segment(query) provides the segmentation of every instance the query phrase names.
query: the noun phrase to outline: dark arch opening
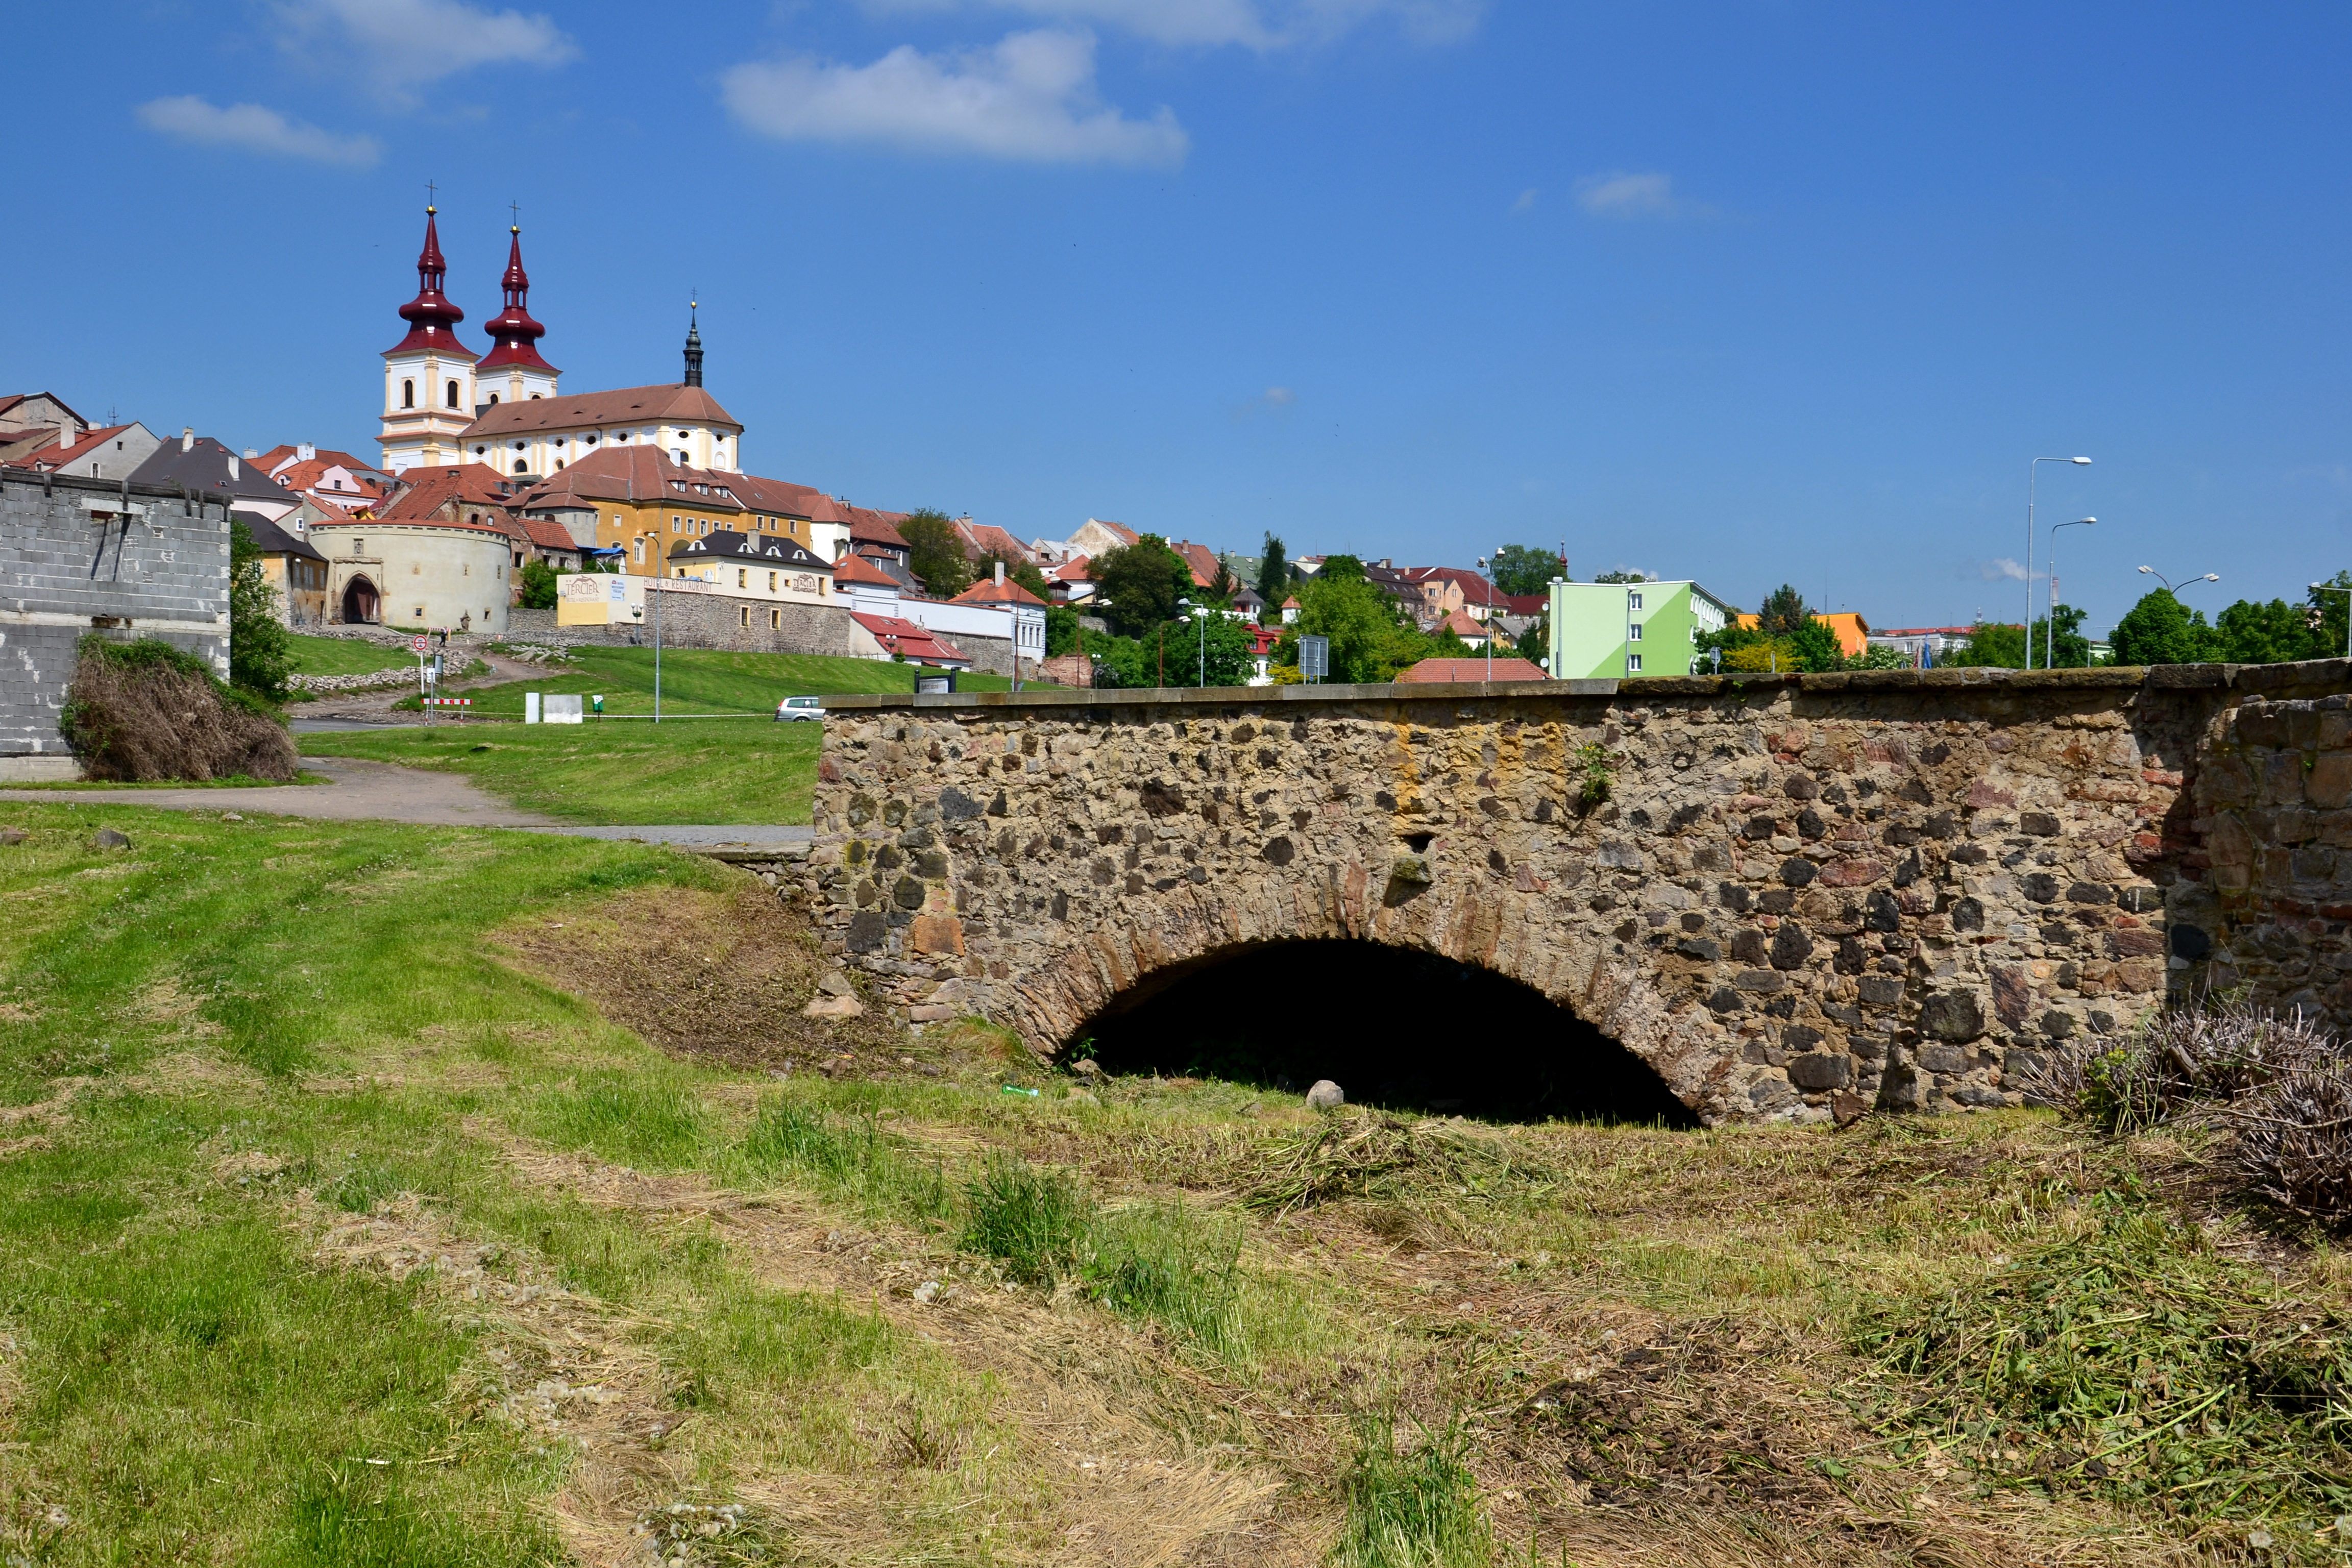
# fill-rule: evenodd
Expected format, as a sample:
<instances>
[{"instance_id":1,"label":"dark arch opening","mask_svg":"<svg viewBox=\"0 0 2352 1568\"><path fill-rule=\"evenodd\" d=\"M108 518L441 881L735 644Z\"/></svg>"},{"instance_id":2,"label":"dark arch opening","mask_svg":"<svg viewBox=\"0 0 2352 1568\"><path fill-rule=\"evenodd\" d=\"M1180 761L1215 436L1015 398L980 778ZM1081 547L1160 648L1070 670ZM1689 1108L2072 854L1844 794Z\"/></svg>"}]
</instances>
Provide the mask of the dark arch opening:
<instances>
[{"instance_id":1,"label":"dark arch opening","mask_svg":"<svg viewBox=\"0 0 2352 1568\"><path fill-rule=\"evenodd\" d=\"M379 619L379 599L375 588L366 576L355 576L347 585L343 597L343 618L346 624L373 624Z\"/></svg>"},{"instance_id":2,"label":"dark arch opening","mask_svg":"<svg viewBox=\"0 0 2352 1568\"><path fill-rule=\"evenodd\" d=\"M1650 1067L1607 1035L1521 982L1435 954L1362 941L1317 940L1252 945L1169 966L1120 994L1073 1034L1063 1058L1091 1056L1107 1073L1209 1076L1285 1092L1302 1092L1318 1078L1337 1081L1355 1104L1508 1121L1578 1119L1696 1127L1701 1124Z\"/></svg>"}]
</instances>

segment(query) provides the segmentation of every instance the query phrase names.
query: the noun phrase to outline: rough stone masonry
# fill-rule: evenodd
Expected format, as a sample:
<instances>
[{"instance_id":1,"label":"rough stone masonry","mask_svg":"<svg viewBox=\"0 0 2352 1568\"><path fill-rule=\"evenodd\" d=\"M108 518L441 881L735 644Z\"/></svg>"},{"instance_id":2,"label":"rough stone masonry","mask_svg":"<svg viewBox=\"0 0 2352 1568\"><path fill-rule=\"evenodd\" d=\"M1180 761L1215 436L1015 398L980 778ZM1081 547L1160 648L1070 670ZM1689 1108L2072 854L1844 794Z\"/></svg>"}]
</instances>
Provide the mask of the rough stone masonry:
<instances>
[{"instance_id":1,"label":"rough stone masonry","mask_svg":"<svg viewBox=\"0 0 2352 1568\"><path fill-rule=\"evenodd\" d=\"M2352 852L2352 666L2310 665L2048 671L1958 670L1411 688L1354 687L830 698L805 884L830 951L884 981L918 1020L979 1013L1013 1028L1040 1053L1065 1047L1110 999L1260 942L1348 937L1429 951L1527 983L1624 1045L1706 1120L1790 1119L2016 1104L2016 1072L2056 1040L2126 1031L2153 1007L2213 982L2352 1019L2352 894L2335 868L2337 846Z\"/></svg>"},{"instance_id":2,"label":"rough stone masonry","mask_svg":"<svg viewBox=\"0 0 2352 1568\"><path fill-rule=\"evenodd\" d=\"M79 773L58 725L80 638L95 631L123 637L154 637L207 659L224 678L228 668L229 515L226 503L171 489L110 480L0 471L0 779L72 778Z\"/></svg>"}]
</instances>

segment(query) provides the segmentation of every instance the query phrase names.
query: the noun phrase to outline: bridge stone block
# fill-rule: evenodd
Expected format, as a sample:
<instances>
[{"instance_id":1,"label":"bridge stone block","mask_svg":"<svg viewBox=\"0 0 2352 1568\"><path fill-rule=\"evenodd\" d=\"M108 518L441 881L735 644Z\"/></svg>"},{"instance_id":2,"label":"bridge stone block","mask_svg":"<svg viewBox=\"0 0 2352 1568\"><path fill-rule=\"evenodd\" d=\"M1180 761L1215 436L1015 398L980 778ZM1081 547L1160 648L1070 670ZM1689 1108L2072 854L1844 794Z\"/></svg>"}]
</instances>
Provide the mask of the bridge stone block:
<instances>
[{"instance_id":1,"label":"bridge stone block","mask_svg":"<svg viewBox=\"0 0 2352 1568\"><path fill-rule=\"evenodd\" d=\"M937 986L1048 1054L1074 1040L1103 1006L1138 984L1260 944L1343 937L1433 952L1520 980L1620 1042L1705 1119L1823 1119L1858 1094L1884 1110L1940 1110L2015 1102L2003 1063L2081 1031L2112 1035L2162 1001L2168 980L2282 973L2263 942L2352 963L2352 887L2321 842L2352 837L2345 799L2303 794L2303 751L2292 752L2302 850L2278 842L2278 770L2245 762L2247 698L2232 670L2210 679L2117 671L1955 671L1420 688L1313 688L830 698L805 889L826 945L906 1006L938 1007ZM2313 778L2352 797L2341 690L2351 669L2336 660L2301 679L2262 674L2256 733L2336 739L2346 761L2312 766ZM2164 913L2179 903L2216 933L2212 956L2170 971ZM2267 900L2337 909L2291 941ZM1607 798L1583 798L1581 747L1608 756ZM2352 993L2340 966L2278 990Z\"/></svg>"}]
</instances>

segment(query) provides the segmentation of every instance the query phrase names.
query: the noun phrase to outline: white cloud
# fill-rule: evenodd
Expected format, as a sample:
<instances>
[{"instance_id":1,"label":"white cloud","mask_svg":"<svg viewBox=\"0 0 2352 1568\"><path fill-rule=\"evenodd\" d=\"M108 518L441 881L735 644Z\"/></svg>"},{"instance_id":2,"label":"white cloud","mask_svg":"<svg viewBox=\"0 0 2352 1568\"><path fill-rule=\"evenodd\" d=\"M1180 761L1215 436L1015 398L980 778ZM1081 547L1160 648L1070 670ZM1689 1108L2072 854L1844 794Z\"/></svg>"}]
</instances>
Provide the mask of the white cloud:
<instances>
[{"instance_id":1,"label":"white cloud","mask_svg":"<svg viewBox=\"0 0 2352 1568\"><path fill-rule=\"evenodd\" d=\"M277 8L282 25L281 46L321 68L353 71L371 81L379 94L398 103L412 100L415 88L478 67L494 64L559 65L576 58L579 50L549 16L509 10L491 12L453 0L282 0Z\"/></svg>"},{"instance_id":2,"label":"white cloud","mask_svg":"<svg viewBox=\"0 0 2352 1568\"><path fill-rule=\"evenodd\" d=\"M1590 216L1622 220L1715 216L1715 208L1677 197L1674 195L1672 175L1660 173L1617 173L1587 176L1576 182L1577 201Z\"/></svg>"},{"instance_id":3,"label":"white cloud","mask_svg":"<svg viewBox=\"0 0 2352 1568\"><path fill-rule=\"evenodd\" d=\"M1537 188L1529 188L1522 192L1511 206L1510 211L1513 216L1523 215L1533 210L1537 203L1538 193Z\"/></svg>"},{"instance_id":4,"label":"white cloud","mask_svg":"<svg viewBox=\"0 0 2352 1568\"><path fill-rule=\"evenodd\" d=\"M2030 580L2027 570L2013 559L2005 557L1980 563L1979 572L1982 578L1988 581L2008 580L2022 582Z\"/></svg>"},{"instance_id":5,"label":"white cloud","mask_svg":"<svg viewBox=\"0 0 2352 1568\"><path fill-rule=\"evenodd\" d=\"M869 66L856 66L802 58L737 65L721 74L722 97L731 113L747 127L783 140L876 142L925 151L973 153L1009 161L1172 167L1182 163L1190 138L1164 105L1149 120L1133 119L1101 102L1096 88L1093 37L1083 32L1043 29L1010 35L991 47L931 56L902 45Z\"/></svg>"},{"instance_id":6,"label":"white cloud","mask_svg":"<svg viewBox=\"0 0 2352 1568\"><path fill-rule=\"evenodd\" d=\"M288 118L262 105L247 103L220 108L195 95L158 99L139 106L135 113L144 125L163 134L200 145L233 147L273 156L362 168L374 165L382 155L374 139L365 135L341 135Z\"/></svg>"},{"instance_id":7,"label":"white cloud","mask_svg":"<svg viewBox=\"0 0 2352 1568\"><path fill-rule=\"evenodd\" d=\"M1488 0L868 0L869 8L888 12L969 10L981 6L1013 10L1060 23L1117 27L1164 44L1195 46L1235 45L1260 50L1324 44L1373 21L1391 20L1407 38L1419 43L1452 43L1476 29Z\"/></svg>"},{"instance_id":8,"label":"white cloud","mask_svg":"<svg viewBox=\"0 0 2352 1568\"><path fill-rule=\"evenodd\" d=\"M1268 387L1262 395L1262 401L1269 406L1285 407L1295 405L1297 401L1297 395L1293 389L1278 385Z\"/></svg>"}]
</instances>

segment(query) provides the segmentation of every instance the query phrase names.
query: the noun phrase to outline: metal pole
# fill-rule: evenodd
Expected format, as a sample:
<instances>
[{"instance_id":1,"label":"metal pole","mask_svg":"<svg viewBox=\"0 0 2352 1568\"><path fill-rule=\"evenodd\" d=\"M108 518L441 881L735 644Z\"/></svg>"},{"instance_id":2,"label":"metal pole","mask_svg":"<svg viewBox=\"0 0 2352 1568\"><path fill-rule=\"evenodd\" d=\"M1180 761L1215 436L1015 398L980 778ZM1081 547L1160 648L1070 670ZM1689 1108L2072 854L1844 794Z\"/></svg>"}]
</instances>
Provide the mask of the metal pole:
<instances>
[{"instance_id":1,"label":"metal pole","mask_svg":"<svg viewBox=\"0 0 2352 1568\"><path fill-rule=\"evenodd\" d=\"M2059 602L2054 563L2055 533L2065 526L2095 525L2095 518L2085 518L2054 525L2052 531L2053 541L2049 550L2046 569L2050 588L2050 613L2045 627L2043 668L2054 669L2055 612Z\"/></svg>"},{"instance_id":2,"label":"metal pole","mask_svg":"<svg viewBox=\"0 0 2352 1568\"><path fill-rule=\"evenodd\" d=\"M654 596L654 722L658 723L661 718L661 595Z\"/></svg>"},{"instance_id":3,"label":"metal pole","mask_svg":"<svg viewBox=\"0 0 2352 1568\"><path fill-rule=\"evenodd\" d=\"M1205 689L1205 641L1206 616L1203 611L1200 624L1199 676L1199 684L1202 689Z\"/></svg>"}]
</instances>

